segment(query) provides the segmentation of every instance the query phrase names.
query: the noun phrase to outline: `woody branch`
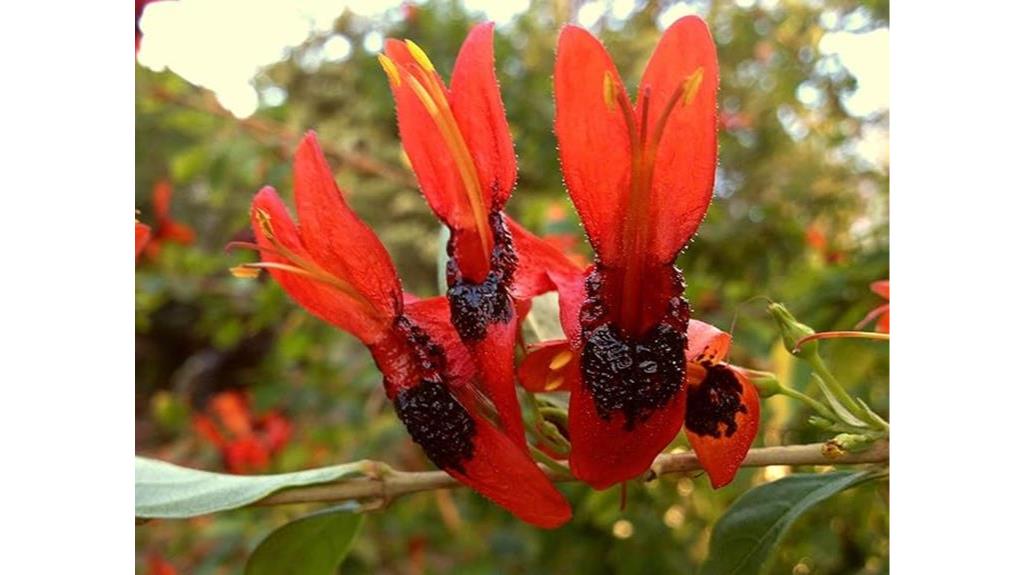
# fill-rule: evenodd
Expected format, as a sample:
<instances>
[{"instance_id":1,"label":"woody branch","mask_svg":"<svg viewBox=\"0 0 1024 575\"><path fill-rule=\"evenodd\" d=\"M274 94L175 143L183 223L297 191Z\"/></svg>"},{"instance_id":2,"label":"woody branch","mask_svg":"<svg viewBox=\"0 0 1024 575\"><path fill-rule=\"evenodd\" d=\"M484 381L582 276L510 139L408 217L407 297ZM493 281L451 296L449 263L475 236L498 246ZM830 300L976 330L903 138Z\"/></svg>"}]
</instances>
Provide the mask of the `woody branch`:
<instances>
[{"instance_id":1,"label":"woody branch","mask_svg":"<svg viewBox=\"0 0 1024 575\"><path fill-rule=\"evenodd\" d=\"M300 503L321 503L356 500L363 502L366 510L383 508L400 496L425 491L463 487L456 480L443 471L411 472L392 470L385 463L367 462L371 477L363 477L331 484L295 488L273 494L254 504L264 506ZM750 450L741 466L746 467L855 464L888 463L889 457L889 442L882 439L863 452L834 454L825 443L757 448ZM702 471L702 467L693 452L664 453L656 458L644 480L650 481L664 475ZM546 469L547 475L555 482L577 481L572 476Z\"/></svg>"}]
</instances>

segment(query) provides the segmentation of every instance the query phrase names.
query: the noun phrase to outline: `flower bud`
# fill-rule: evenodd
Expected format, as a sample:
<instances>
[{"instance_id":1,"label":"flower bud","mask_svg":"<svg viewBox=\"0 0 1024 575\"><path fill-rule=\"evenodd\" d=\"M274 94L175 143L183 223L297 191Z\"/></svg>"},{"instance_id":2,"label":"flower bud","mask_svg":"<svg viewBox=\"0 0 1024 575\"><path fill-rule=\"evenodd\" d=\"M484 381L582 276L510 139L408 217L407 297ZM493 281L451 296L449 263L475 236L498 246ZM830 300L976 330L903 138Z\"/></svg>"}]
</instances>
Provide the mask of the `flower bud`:
<instances>
[{"instance_id":1,"label":"flower bud","mask_svg":"<svg viewBox=\"0 0 1024 575\"><path fill-rule=\"evenodd\" d=\"M777 322L785 345L791 354L798 357L817 354L818 345L816 341L811 341L797 350L797 342L804 338L816 334L814 330L808 326L797 321L784 305L779 303L773 303L768 306L768 310Z\"/></svg>"}]
</instances>

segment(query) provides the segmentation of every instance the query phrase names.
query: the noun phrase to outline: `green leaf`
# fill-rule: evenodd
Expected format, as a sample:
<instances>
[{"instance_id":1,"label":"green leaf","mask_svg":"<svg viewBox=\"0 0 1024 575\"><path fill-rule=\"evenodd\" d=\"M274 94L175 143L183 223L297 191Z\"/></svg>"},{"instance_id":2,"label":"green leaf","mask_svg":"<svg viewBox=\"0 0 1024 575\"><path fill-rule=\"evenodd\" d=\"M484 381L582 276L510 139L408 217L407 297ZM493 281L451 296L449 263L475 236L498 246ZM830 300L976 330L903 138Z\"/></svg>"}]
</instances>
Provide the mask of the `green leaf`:
<instances>
[{"instance_id":1,"label":"green leaf","mask_svg":"<svg viewBox=\"0 0 1024 575\"><path fill-rule=\"evenodd\" d=\"M796 474L755 488L742 495L717 522L712 533L708 558L701 570L701 575L744 575L765 572L770 566L774 551L788 529L797 518L818 503L846 489L877 477L874 471L843 471L824 474Z\"/></svg>"},{"instance_id":2,"label":"green leaf","mask_svg":"<svg viewBox=\"0 0 1024 575\"><path fill-rule=\"evenodd\" d=\"M364 515L352 513L353 506L341 506L318 512L293 521L275 530L258 545L246 564L245 575L277 575L283 573L301 573L305 575L333 575L351 548L363 522Z\"/></svg>"},{"instance_id":3,"label":"green leaf","mask_svg":"<svg viewBox=\"0 0 1024 575\"><path fill-rule=\"evenodd\" d=\"M246 476L222 474L187 468L161 461L140 457L135 457L135 516L143 518L180 518L191 517L240 507L261 499L274 492L284 488L330 482L363 473L364 464L360 462L283 474Z\"/></svg>"}]
</instances>

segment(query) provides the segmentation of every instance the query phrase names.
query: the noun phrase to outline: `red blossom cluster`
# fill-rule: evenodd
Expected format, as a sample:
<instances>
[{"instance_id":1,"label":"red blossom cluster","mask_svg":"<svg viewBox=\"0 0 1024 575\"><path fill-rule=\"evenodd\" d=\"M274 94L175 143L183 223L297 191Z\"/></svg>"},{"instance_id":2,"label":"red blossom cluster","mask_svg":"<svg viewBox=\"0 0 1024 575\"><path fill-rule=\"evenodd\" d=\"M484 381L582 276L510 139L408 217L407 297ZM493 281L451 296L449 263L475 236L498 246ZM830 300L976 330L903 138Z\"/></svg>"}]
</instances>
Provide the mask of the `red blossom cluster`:
<instances>
[{"instance_id":1,"label":"red blossom cluster","mask_svg":"<svg viewBox=\"0 0 1024 575\"><path fill-rule=\"evenodd\" d=\"M566 255L560 246L532 235L503 212L517 178L516 157L495 73L492 24L473 27L461 49L447 85L424 52L411 41L388 40L380 59L395 98L400 137L427 203L450 232L446 295L422 300L404 292L391 259L375 233L352 212L311 131L300 144L294 162L295 223L276 191L266 187L255 196L251 216L260 261L235 268L240 276L267 270L289 295L312 314L359 338L371 350L399 419L434 464L527 522L551 529L572 517L568 504L530 456L515 382L532 391L569 391L568 433L570 470L598 490L640 476L683 427L715 487L729 483L757 433L759 414L758 395L743 371L725 362L731 336L692 318L682 273L673 263L702 222L711 198L717 159L717 111L718 67L711 35L702 19L687 16L671 26L658 44L632 101L601 42L580 27L568 26L561 33L555 65L555 129L565 181L596 257L592 265ZM520 325L537 295L557 290L565 340L535 344L517 367L515 352Z\"/></svg>"},{"instance_id":2,"label":"red blossom cluster","mask_svg":"<svg viewBox=\"0 0 1024 575\"><path fill-rule=\"evenodd\" d=\"M291 437L292 429L291 423L283 416L274 410L256 417L251 411L248 397L244 392L233 390L219 393L210 399L204 412L193 416L193 426L196 432L220 451L226 468L232 473L245 474L266 471L274 455L281 451Z\"/></svg>"}]
</instances>

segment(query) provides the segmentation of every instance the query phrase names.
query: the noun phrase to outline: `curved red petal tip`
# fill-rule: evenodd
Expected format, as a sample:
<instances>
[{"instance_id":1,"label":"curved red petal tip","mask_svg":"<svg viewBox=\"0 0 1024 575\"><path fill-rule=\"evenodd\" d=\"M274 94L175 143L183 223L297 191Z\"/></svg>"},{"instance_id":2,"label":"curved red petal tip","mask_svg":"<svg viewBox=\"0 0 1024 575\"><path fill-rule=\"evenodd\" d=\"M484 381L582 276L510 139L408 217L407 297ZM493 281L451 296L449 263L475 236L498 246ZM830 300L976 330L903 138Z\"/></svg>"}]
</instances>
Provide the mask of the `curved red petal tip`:
<instances>
[{"instance_id":1,"label":"curved red petal tip","mask_svg":"<svg viewBox=\"0 0 1024 575\"><path fill-rule=\"evenodd\" d=\"M619 106L608 98L614 93L625 92L616 67L598 39L579 26L567 25L559 35L554 73L555 127L562 170L568 191L586 230L590 241L605 263L612 264L618 261L618 235L624 218L620 200L621 190L629 185L631 161L630 139L625 116Z\"/></svg>"},{"instance_id":2,"label":"curved red petal tip","mask_svg":"<svg viewBox=\"0 0 1024 575\"><path fill-rule=\"evenodd\" d=\"M744 411L736 411L731 418L735 426L730 434L729 425L715 416L721 417L722 413L698 412L702 405L708 405L695 395L695 390L711 381L707 375L713 372L698 366L688 365L688 397L686 429L688 439L701 464L707 472L712 486L717 489L731 482L752 445L758 431L760 414L759 397L756 388L742 371L724 363L709 369L718 372L713 382L734 381L739 388L736 393ZM723 389L720 384L714 386L720 398ZM715 429L714 433L707 433L711 429Z\"/></svg>"},{"instance_id":3,"label":"curved red petal tip","mask_svg":"<svg viewBox=\"0 0 1024 575\"><path fill-rule=\"evenodd\" d=\"M566 376L570 366L574 362L575 357L567 340L553 340L529 346L525 357L517 370L517 374L521 385L530 392L538 392L565 391L569 390L569 380Z\"/></svg>"},{"instance_id":4,"label":"curved red petal tip","mask_svg":"<svg viewBox=\"0 0 1024 575\"><path fill-rule=\"evenodd\" d=\"M151 229L146 225L135 221L135 250L136 252L135 257L137 262L142 252L148 243L151 237Z\"/></svg>"},{"instance_id":5,"label":"curved red petal tip","mask_svg":"<svg viewBox=\"0 0 1024 575\"><path fill-rule=\"evenodd\" d=\"M890 306L886 305L883 313L879 317L876 326L877 331L884 333L890 333L890 316L889 307Z\"/></svg>"},{"instance_id":6,"label":"curved red petal tip","mask_svg":"<svg viewBox=\"0 0 1024 575\"><path fill-rule=\"evenodd\" d=\"M461 48L453 69L450 86L450 102L453 115L465 140L477 172L483 193L489 202L491 210L500 210L506 202L515 183L516 175L516 158L496 75L493 48L493 23L488 22L477 25L470 31Z\"/></svg>"},{"instance_id":7,"label":"curved red petal tip","mask_svg":"<svg viewBox=\"0 0 1024 575\"><path fill-rule=\"evenodd\" d=\"M681 389L667 405L651 414L646 420L636 423L633 429L625 430L623 413L615 413L608 421L598 415L594 400L590 394L577 385L570 398L569 415L569 434L571 442L570 465L573 475L597 489L602 490L621 482L635 478L647 471L657 455L676 437L683 422L686 395Z\"/></svg>"},{"instance_id":8,"label":"curved red petal tip","mask_svg":"<svg viewBox=\"0 0 1024 575\"><path fill-rule=\"evenodd\" d=\"M687 345L686 358L688 362L716 364L724 360L728 353L731 342L731 335L711 325L696 319L691 319L688 324L687 335Z\"/></svg>"},{"instance_id":9,"label":"curved red petal tip","mask_svg":"<svg viewBox=\"0 0 1024 575\"><path fill-rule=\"evenodd\" d=\"M687 16L678 20L666 30L652 55L639 85L639 93L650 92L649 119L660 118L681 86L693 86L684 90L686 94L671 110L657 151L651 187L651 204L660 207L654 213L650 226L654 233L648 246L657 261L671 261L697 230L705 215L711 200L717 163L717 98L719 74L715 45L705 22L697 16Z\"/></svg>"},{"instance_id":10,"label":"curved red petal tip","mask_svg":"<svg viewBox=\"0 0 1024 575\"><path fill-rule=\"evenodd\" d=\"M570 506L562 495L534 462L506 436L485 420L474 415L477 433L474 439L475 450L472 458L464 463L465 472L446 469L449 474L509 511L522 520L536 526L549 529L561 526L571 519L572 514Z\"/></svg>"}]
</instances>

